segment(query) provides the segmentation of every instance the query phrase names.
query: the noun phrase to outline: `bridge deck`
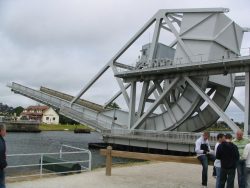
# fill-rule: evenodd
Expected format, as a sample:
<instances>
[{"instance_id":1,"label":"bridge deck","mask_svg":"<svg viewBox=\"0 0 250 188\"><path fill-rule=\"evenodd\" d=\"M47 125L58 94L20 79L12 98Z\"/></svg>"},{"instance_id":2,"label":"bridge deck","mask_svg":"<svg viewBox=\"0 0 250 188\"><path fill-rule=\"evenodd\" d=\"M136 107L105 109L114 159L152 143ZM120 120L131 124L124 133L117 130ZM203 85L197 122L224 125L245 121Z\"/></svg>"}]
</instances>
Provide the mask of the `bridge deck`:
<instances>
[{"instance_id":1,"label":"bridge deck","mask_svg":"<svg viewBox=\"0 0 250 188\"><path fill-rule=\"evenodd\" d=\"M74 97L72 96L58 91L44 87L42 87L44 86L40 87L40 91L41 91L50 95L58 97L67 101L72 101ZM82 106L84 106L90 109L94 110L98 112L100 112L104 111L104 107L98 104L82 99L79 99L75 102L78 104Z\"/></svg>"},{"instance_id":2,"label":"bridge deck","mask_svg":"<svg viewBox=\"0 0 250 188\"><path fill-rule=\"evenodd\" d=\"M222 74L245 72L250 71L250 56L241 57L226 59L219 59L219 60L199 62L183 64L178 64L165 66L151 67L147 67L142 69L129 71L122 71L114 75L117 77L123 78L124 81L127 82L133 81L152 80L159 78L164 79L170 78L174 78L178 76L204 76Z\"/></svg>"}]
</instances>

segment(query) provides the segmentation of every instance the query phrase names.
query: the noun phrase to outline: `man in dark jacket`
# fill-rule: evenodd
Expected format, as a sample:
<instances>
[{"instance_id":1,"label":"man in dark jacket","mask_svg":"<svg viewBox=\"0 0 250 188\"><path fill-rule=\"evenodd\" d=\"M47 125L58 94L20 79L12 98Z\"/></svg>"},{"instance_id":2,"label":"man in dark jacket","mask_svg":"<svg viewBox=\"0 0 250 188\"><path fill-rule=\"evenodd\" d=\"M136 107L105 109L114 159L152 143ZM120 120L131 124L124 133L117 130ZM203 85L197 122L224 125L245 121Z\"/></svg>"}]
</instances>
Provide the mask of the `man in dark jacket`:
<instances>
[{"instance_id":1,"label":"man in dark jacket","mask_svg":"<svg viewBox=\"0 0 250 188\"><path fill-rule=\"evenodd\" d=\"M5 169L7 165L6 158L6 146L4 138L3 138L6 134L6 129L4 125L2 124L0 124L0 188L5 188L5 176L4 169Z\"/></svg>"},{"instance_id":2,"label":"man in dark jacket","mask_svg":"<svg viewBox=\"0 0 250 188\"><path fill-rule=\"evenodd\" d=\"M227 141L223 142L218 146L216 154L216 158L220 160L221 160L221 168L220 187L223 188L225 187L225 183L227 182L227 188L233 188L234 186L235 172L238 160L239 160L239 152L237 146L231 142L232 140L232 135L230 134L226 134L225 138L226 140Z\"/></svg>"}]
</instances>

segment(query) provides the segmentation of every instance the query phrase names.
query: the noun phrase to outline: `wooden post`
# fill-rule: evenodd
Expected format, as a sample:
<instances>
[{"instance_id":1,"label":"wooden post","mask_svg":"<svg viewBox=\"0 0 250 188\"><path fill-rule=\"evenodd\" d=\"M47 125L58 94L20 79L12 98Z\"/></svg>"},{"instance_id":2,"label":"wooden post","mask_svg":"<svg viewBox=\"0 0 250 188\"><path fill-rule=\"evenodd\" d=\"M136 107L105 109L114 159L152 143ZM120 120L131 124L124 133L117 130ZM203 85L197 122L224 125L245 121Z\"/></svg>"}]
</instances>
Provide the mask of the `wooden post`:
<instances>
[{"instance_id":1,"label":"wooden post","mask_svg":"<svg viewBox=\"0 0 250 188\"><path fill-rule=\"evenodd\" d=\"M106 176L111 176L111 172L112 162L112 153L111 155L112 151L112 147L110 146L107 147L106 160Z\"/></svg>"}]
</instances>

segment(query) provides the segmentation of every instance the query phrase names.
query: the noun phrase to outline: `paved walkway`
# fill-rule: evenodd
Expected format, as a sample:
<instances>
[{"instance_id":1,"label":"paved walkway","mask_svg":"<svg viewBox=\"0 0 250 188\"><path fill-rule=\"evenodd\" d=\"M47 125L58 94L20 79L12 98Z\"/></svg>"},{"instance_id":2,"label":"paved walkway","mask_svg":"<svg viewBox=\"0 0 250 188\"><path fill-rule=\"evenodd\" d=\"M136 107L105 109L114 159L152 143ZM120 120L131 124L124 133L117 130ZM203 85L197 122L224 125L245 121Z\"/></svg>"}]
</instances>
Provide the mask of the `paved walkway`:
<instances>
[{"instance_id":1,"label":"paved walkway","mask_svg":"<svg viewBox=\"0 0 250 188\"><path fill-rule=\"evenodd\" d=\"M143 188L201 188L201 166L197 165L176 163L168 163L157 162L153 163L134 165L132 166L116 167L112 169L112 177L105 176L105 168L95 170L91 172L87 172L79 174L73 175L55 177L38 179L30 181L17 182L13 183L8 183L7 186L9 188L84 188ZM211 176L212 172L212 168L210 165L209 170L209 177L208 188L215 188L215 179Z\"/></svg>"}]
</instances>

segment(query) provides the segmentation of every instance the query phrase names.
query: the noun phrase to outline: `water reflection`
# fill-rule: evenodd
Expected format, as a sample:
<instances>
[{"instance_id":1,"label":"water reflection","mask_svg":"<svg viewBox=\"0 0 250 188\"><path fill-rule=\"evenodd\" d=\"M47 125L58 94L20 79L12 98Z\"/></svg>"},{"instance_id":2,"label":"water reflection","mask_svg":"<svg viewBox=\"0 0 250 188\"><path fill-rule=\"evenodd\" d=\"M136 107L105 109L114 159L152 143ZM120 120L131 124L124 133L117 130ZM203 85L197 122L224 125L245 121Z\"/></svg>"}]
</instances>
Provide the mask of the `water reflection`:
<instances>
[{"instance_id":1,"label":"water reflection","mask_svg":"<svg viewBox=\"0 0 250 188\"><path fill-rule=\"evenodd\" d=\"M88 149L88 143L102 142L102 137L100 133L96 132L91 132L91 134L74 134L73 132L65 131L44 131L40 133L8 133L6 137L7 154L15 154L38 153L50 153L59 152L61 145L64 144L76 147ZM39 163L39 156L36 157L11 157L7 158L9 165L21 165L33 163ZM92 154L92 168L103 167L105 164L105 157L100 155L99 150L91 150ZM131 160L119 158L114 158L112 163L126 163L130 161L134 161L136 160ZM21 171L30 171L35 168L26 167ZM69 156L69 158L73 158L73 157L77 158L77 155L73 156ZM14 169L7 171L15 171ZM80 156L80 157L82 161L82 156Z\"/></svg>"}]
</instances>

